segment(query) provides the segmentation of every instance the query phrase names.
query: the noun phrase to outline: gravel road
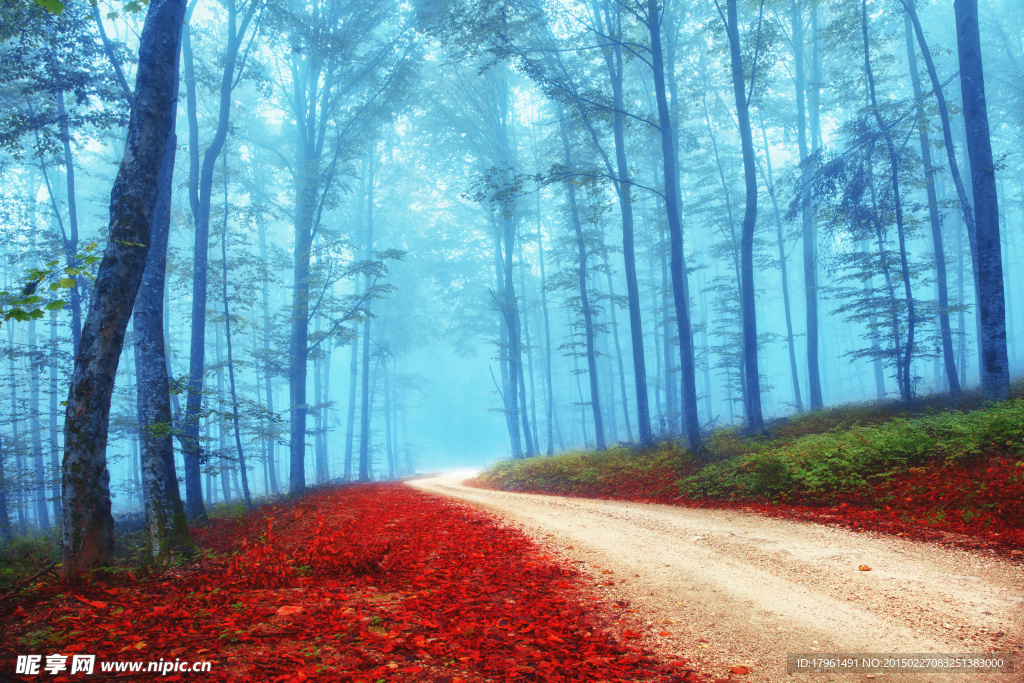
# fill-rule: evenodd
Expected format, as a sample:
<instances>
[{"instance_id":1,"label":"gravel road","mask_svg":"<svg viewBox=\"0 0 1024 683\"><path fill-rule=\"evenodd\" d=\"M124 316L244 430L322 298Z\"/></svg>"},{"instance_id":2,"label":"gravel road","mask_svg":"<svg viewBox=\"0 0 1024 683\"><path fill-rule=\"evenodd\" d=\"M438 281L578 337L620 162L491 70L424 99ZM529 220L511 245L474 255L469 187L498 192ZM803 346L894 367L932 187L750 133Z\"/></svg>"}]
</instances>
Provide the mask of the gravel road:
<instances>
[{"instance_id":1,"label":"gravel road","mask_svg":"<svg viewBox=\"0 0 1024 683\"><path fill-rule=\"evenodd\" d=\"M408 482L413 487L481 507L518 526L557 557L567 558L603 585L606 609L627 618L638 617L650 627L645 644L667 656L685 656L703 672L740 681L891 681L999 683L1024 680L1024 566L985 552L955 550L910 540L740 512L482 490L462 484L471 475L464 472ZM788 674L786 653L992 653L1008 653L1015 658L1015 674ZM729 674L733 665L749 666L748 675Z\"/></svg>"}]
</instances>

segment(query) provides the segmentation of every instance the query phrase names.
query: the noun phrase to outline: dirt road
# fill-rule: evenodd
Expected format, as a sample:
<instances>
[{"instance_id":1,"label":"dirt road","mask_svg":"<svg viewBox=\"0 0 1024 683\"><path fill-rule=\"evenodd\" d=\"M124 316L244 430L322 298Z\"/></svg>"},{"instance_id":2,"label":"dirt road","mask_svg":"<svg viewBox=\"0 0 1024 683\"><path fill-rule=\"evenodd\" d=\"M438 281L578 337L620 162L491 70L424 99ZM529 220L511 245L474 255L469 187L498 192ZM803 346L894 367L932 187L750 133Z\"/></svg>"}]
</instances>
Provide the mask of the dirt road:
<instances>
[{"instance_id":1,"label":"dirt road","mask_svg":"<svg viewBox=\"0 0 1024 683\"><path fill-rule=\"evenodd\" d=\"M741 681L929 681L1018 682L1024 680L1024 567L986 553L962 551L891 537L737 512L490 491L465 486L466 472L408 482L414 487L479 506L514 523L555 554L570 558L581 570L613 586L602 586L610 610L625 611L615 605L621 600L651 627L649 643L668 655L677 654L696 662L702 671L725 677L734 664L752 668L750 675L731 675ZM1016 673L959 675L945 674L787 674L787 653L982 653L995 651L1010 652L1016 659Z\"/></svg>"}]
</instances>

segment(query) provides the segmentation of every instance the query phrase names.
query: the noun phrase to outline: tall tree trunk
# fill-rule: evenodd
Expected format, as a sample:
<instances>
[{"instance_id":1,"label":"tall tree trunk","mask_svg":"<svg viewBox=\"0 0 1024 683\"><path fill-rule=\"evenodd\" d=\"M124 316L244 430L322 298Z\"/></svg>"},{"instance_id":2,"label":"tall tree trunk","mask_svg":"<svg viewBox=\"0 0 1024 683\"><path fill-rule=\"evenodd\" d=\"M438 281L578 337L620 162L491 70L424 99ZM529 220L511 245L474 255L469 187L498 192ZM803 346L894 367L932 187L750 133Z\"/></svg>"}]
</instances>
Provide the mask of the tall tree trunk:
<instances>
[{"instance_id":1,"label":"tall tree trunk","mask_svg":"<svg viewBox=\"0 0 1024 683\"><path fill-rule=\"evenodd\" d=\"M217 370L217 420L219 460L220 464L219 471L219 476L225 503L229 503L232 499L229 472L234 472L234 465L228 453L225 424L226 413L224 399L225 394L223 376L222 339L220 327L215 325L216 332L215 341L215 359Z\"/></svg>"},{"instance_id":2,"label":"tall tree trunk","mask_svg":"<svg viewBox=\"0 0 1024 683\"><path fill-rule=\"evenodd\" d=\"M803 412L800 384L796 356L789 292L788 259L786 252L782 218L774 185L768 140L763 115L759 115L763 142L765 152L766 170L765 181L772 204L776 227L776 237L778 245L780 264L780 273L784 311L787 334L786 336L796 412Z\"/></svg>"},{"instance_id":3,"label":"tall tree trunk","mask_svg":"<svg viewBox=\"0 0 1024 683\"><path fill-rule=\"evenodd\" d=\"M546 384L547 455L554 455L554 438L553 434L555 417L553 391L552 362L552 353L549 314L547 299L547 287L545 267L545 255L539 215L540 205L540 194L537 192L537 203L538 217L537 224L538 258L541 278L540 282L541 302L544 332L544 361Z\"/></svg>"},{"instance_id":4,"label":"tall tree trunk","mask_svg":"<svg viewBox=\"0 0 1024 683\"><path fill-rule=\"evenodd\" d=\"M137 414L141 442L140 465L150 559L155 563L162 562L175 547L195 547L189 534L175 467L172 434L172 420L164 330L164 298L167 254L170 226L172 181L177 139L172 126L167 139L165 155L159 171L157 203L154 210L150 247L132 318L137 386Z\"/></svg>"},{"instance_id":5,"label":"tall tree trunk","mask_svg":"<svg viewBox=\"0 0 1024 683\"><path fill-rule=\"evenodd\" d=\"M895 377L902 400L908 400L909 387L904 385L901 362L902 356L902 343L899 322L899 315L897 297L890 270L888 254L885 247L885 242L874 182L869 173L868 185L870 189L871 205L871 219L878 249L878 258L879 268L883 273L890 316L890 332L893 342L895 362Z\"/></svg>"},{"instance_id":6,"label":"tall tree trunk","mask_svg":"<svg viewBox=\"0 0 1024 683\"><path fill-rule=\"evenodd\" d=\"M609 294L609 308L611 319L611 332L614 344L619 383L619 387L622 405L622 415L624 420L628 442L632 443L634 439L631 427L623 359L618 331L618 325L615 312L616 307L614 287L606 250L603 259L607 285ZM635 275L635 263L634 265L634 277Z\"/></svg>"},{"instance_id":7,"label":"tall tree trunk","mask_svg":"<svg viewBox=\"0 0 1024 683\"><path fill-rule=\"evenodd\" d=\"M664 360L665 410L662 421L661 429L674 436L681 433L680 421L681 417L678 398L678 390L681 386L677 368L673 360L673 338L675 338L676 356L679 352L678 325L673 324L675 320L675 312L673 292L670 280L668 255L671 251L670 243L666 243L664 230L660 230L658 251L660 255L662 306L662 329Z\"/></svg>"},{"instance_id":8,"label":"tall tree trunk","mask_svg":"<svg viewBox=\"0 0 1024 683\"><path fill-rule=\"evenodd\" d=\"M730 187L725 168L717 148L717 144L709 108L705 98L703 98L706 124L711 142L722 189L722 195L726 213L726 223L728 227L728 233L727 238L733 265L734 277L740 301L742 302L742 287L743 279L741 249L741 240L737 238L735 230L736 222L732 205ZM740 396L746 414L747 396L746 370L744 359L742 343L742 326L743 315L742 304L738 314L741 332L739 336L741 346L736 352L727 354L730 359L735 359L738 368ZM732 422L732 410L730 406L730 425Z\"/></svg>"},{"instance_id":9,"label":"tall tree trunk","mask_svg":"<svg viewBox=\"0 0 1024 683\"><path fill-rule=\"evenodd\" d=\"M943 363L950 394L959 395L960 389L954 355L948 310L948 296L946 266L938 204L928 131L928 123L923 104L923 96L917 66L912 24L908 13L904 19L908 62L915 101L920 146L927 194L929 219L935 260L940 336ZM912 4L915 0L906 0Z\"/></svg>"},{"instance_id":10,"label":"tall tree trunk","mask_svg":"<svg viewBox=\"0 0 1024 683\"><path fill-rule=\"evenodd\" d=\"M258 3L251 1L239 21L234 0L227 0L227 41L220 78L218 117L214 135L203 155L200 168L199 130L196 87L190 36L191 28L184 35L183 46L189 130L190 167L189 198L195 226L195 241L193 255L193 270L190 373L184 425L183 454L186 472L186 509L190 517L197 519L205 518L199 486L198 467L203 458L198 439L198 417L201 407L205 365L205 326L206 322L209 237L214 167L226 140L229 124L232 92L236 82L236 64L239 51ZM189 20L197 0L191 0L189 11Z\"/></svg>"},{"instance_id":11,"label":"tall tree trunk","mask_svg":"<svg viewBox=\"0 0 1024 683\"><path fill-rule=\"evenodd\" d=\"M271 325L269 299L269 278L265 276L262 280L261 298L262 304L262 318L263 324L262 337L264 360L264 391L266 395L266 403L268 415L267 427L270 432L267 437L267 467L269 478L270 488L274 495L279 494L279 490L276 455L276 430L271 429L271 420L274 414L273 387L271 364ZM266 241L266 228L261 209L256 211L256 219L261 261L264 272L269 272L269 259ZM262 185L258 185L261 194L257 195L262 199ZM260 208L262 202L256 202Z\"/></svg>"},{"instance_id":12,"label":"tall tree trunk","mask_svg":"<svg viewBox=\"0 0 1024 683\"><path fill-rule=\"evenodd\" d=\"M251 507L252 503L250 494L245 456L240 433L239 410L234 371L230 312L228 290L228 265L226 249L226 239L228 228L229 202L228 191L229 170L227 163L226 147L223 155L224 191L224 213L221 240L222 274L222 292L225 320L225 329L227 358L233 427L244 501L247 508Z\"/></svg>"},{"instance_id":13,"label":"tall tree trunk","mask_svg":"<svg viewBox=\"0 0 1024 683\"><path fill-rule=\"evenodd\" d=\"M50 528L49 510L46 498L46 480L41 435L41 427L39 419L40 409L40 371L42 352L37 348L36 331L36 319L31 319L28 325L29 364L30 374L29 393L31 446L34 469L36 519L42 531L48 532Z\"/></svg>"},{"instance_id":14,"label":"tall tree trunk","mask_svg":"<svg viewBox=\"0 0 1024 683\"><path fill-rule=\"evenodd\" d=\"M68 209L69 233L62 236L67 267L78 266L77 257L79 234L74 158L70 140L70 133L65 105L64 92L58 89L57 95L58 113L60 120L60 132L65 158L65 173ZM72 324L71 328L74 352L77 353L81 337L82 321L82 292L77 282L70 292L70 305L72 316Z\"/></svg>"},{"instance_id":15,"label":"tall tree trunk","mask_svg":"<svg viewBox=\"0 0 1024 683\"><path fill-rule=\"evenodd\" d=\"M49 405L49 435L51 500L54 521L61 520L61 500L62 496L60 470L60 458L58 420L58 371L59 363L57 333L57 312L52 312L50 316L49 331L48 395Z\"/></svg>"},{"instance_id":16,"label":"tall tree trunk","mask_svg":"<svg viewBox=\"0 0 1024 683\"><path fill-rule=\"evenodd\" d=\"M13 532L10 521L7 493L6 470L7 472L7 452L4 447L3 439L0 436L0 540L5 544L9 544L13 539Z\"/></svg>"},{"instance_id":17,"label":"tall tree trunk","mask_svg":"<svg viewBox=\"0 0 1024 683\"><path fill-rule=\"evenodd\" d=\"M371 412L370 387L370 312L368 298L363 326L362 342L361 411L359 462L359 482L366 482L370 480L370 434ZM364 246L364 260L372 259L373 241L374 197L374 179L376 148L374 143L368 159L366 198L367 204L366 230ZM367 292L371 286L370 275L367 273L364 285Z\"/></svg>"},{"instance_id":18,"label":"tall tree trunk","mask_svg":"<svg viewBox=\"0 0 1024 683\"><path fill-rule=\"evenodd\" d=\"M525 368L525 364L522 359L522 344L519 345L520 360L518 364L519 381L518 379L520 415L526 448L526 454L528 458L537 455L538 450L534 437L534 433L530 426L530 421L528 409L528 401L526 391ZM517 312L517 326L520 332L522 331L522 316Z\"/></svg>"},{"instance_id":19,"label":"tall tree trunk","mask_svg":"<svg viewBox=\"0 0 1024 683\"><path fill-rule=\"evenodd\" d=\"M349 482L352 478L352 472L355 418L359 360L359 337L356 333L352 338L349 368L349 385L347 409L344 462L343 467L343 480ZM356 278L354 295L358 298L360 285L358 278Z\"/></svg>"},{"instance_id":20,"label":"tall tree trunk","mask_svg":"<svg viewBox=\"0 0 1024 683\"><path fill-rule=\"evenodd\" d=\"M911 0L900 0L910 19L925 62L938 108L949 169L956 189L962 216L968 233L973 275L977 284L978 276L977 242L975 224L975 217L968 191L962 178L956 156L948 108L941 83L916 12L915 3Z\"/></svg>"},{"instance_id":21,"label":"tall tree trunk","mask_svg":"<svg viewBox=\"0 0 1024 683\"><path fill-rule=\"evenodd\" d=\"M736 0L727 0L727 32L729 36L732 80L740 134L744 169L745 189L745 209L741 235L741 314L743 338L743 367L745 374L745 412L748 428L752 434L761 434L765 432L762 415L758 361L756 314L756 296L753 278L753 244L757 213L757 196L756 165L744 77L737 12ZM756 69L756 60L752 68Z\"/></svg>"},{"instance_id":22,"label":"tall tree trunk","mask_svg":"<svg viewBox=\"0 0 1024 683\"><path fill-rule=\"evenodd\" d=\"M166 143L173 128L176 103L174 96L178 72L178 55L185 8L184 0L152 0L148 10L141 37L135 91L124 156L111 193L109 239L100 266L76 358L67 403L62 474L64 492L63 511L63 576L69 576L89 567L109 562L113 549L113 533L106 454L107 428L114 378L128 322L147 259L154 209L159 189L159 173L166 151Z\"/></svg>"},{"instance_id":23,"label":"tall tree trunk","mask_svg":"<svg viewBox=\"0 0 1024 683\"><path fill-rule=\"evenodd\" d=\"M389 479L394 480L397 476L396 460L392 435L392 408L391 385L391 373L388 365L386 356L382 355L381 361L384 378L383 377L385 436L385 449L388 465Z\"/></svg>"},{"instance_id":24,"label":"tall tree trunk","mask_svg":"<svg viewBox=\"0 0 1024 683\"><path fill-rule=\"evenodd\" d=\"M977 247L977 287L979 295L979 315L981 323L982 391L985 401L1002 400L1009 396L1009 370L1007 348L1004 290L996 183L985 97L977 0L954 0L962 97L968 150L972 173L972 184L975 203L975 223Z\"/></svg>"},{"instance_id":25,"label":"tall tree trunk","mask_svg":"<svg viewBox=\"0 0 1024 683\"><path fill-rule=\"evenodd\" d=\"M509 411L514 428L513 457L523 456L519 434L519 426L521 407L519 397L522 358L521 353L518 303L514 282L514 262L516 223L514 216L502 216L503 260L503 313L507 324L509 380L508 397ZM529 430L523 436L526 441L526 456L532 455L533 450Z\"/></svg>"},{"instance_id":26,"label":"tall tree trunk","mask_svg":"<svg viewBox=\"0 0 1024 683\"><path fill-rule=\"evenodd\" d=\"M524 315L522 319L522 325L525 345L527 354L526 365L526 375L529 380L529 401L530 425L532 440L535 449L533 454L538 454L540 450L540 439L538 431L538 424L536 406L536 386L534 368L534 347L531 339L528 314L529 306L524 303ZM528 301L525 274L526 268L521 241L518 250L520 263L519 274L520 288L523 294L524 302ZM526 409L525 404L526 400L525 391L526 384L524 379L523 385L524 389L524 412Z\"/></svg>"},{"instance_id":27,"label":"tall tree trunk","mask_svg":"<svg viewBox=\"0 0 1024 683\"><path fill-rule=\"evenodd\" d=\"M624 73L621 41L613 40L610 48L603 51L612 91L613 136L616 162L614 182L620 209L624 267L630 325L634 379L637 404L637 418L640 444L650 444L653 440L648 395L640 297L636 269L631 175L628 167L625 143L625 110L623 90ZM621 8L616 2L603 2L606 30L617 36L622 36ZM595 5L594 16L601 18L601 12Z\"/></svg>"},{"instance_id":28,"label":"tall tree trunk","mask_svg":"<svg viewBox=\"0 0 1024 683\"><path fill-rule=\"evenodd\" d=\"M583 317L586 354L590 391L590 402L595 430L597 450L606 450L603 420L601 410L599 389L594 342L594 323L589 301L587 266L588 253L581 225L574 181L565 182L571 221L576 238L578 257L578 275L581 312ZM564 123L560 128L565 167L571 171L573 164L567 132ZM558 118L564 122L564 114L560 110Z\"/></svg>"},{"instance_id":29,"label":"tall tree trunk","mask_svg":"<svg viewBox=\"0 0 1024 683\"><path fill-rule=\"evenodd\" d=\"M808 167L807 160L809 156L807 138L808 116L805 112L805 94L810 100L809 114L812 137L812 151L817 151L816 143L821 135L815 135L819 128L820 64L820 39L817 28L818 8L816 3L812 5L812 27L813 35L812 76L809 94L805 85L804 52L804 28L802 10L803 0L794 2L792 18L792 40L794 52L794 72L796 92L798 141L801 166L801 192L804 196L801 212L807 346L809 404L810 410L819 410L823 405L820 372L819 349L819 326L817 268L817 229L807 193L813 170Z\"/></svg>"},{"instance_id":30,"label":"tall tree trunk","mask_svg":"<svg viewBox=\"0 0 1024 683\"><path fill-rule=\"evenodd\" d=\"M703 450L696 402L694 357L687 291L685 262L676 170L676 155L671 134L672 126L666 94L660 27L658 0L648 0L646 22L651 38L652 62L659 120L664 168L666 210L671 241L671 271L674 303L678 327L682 382L682 397L686 443L691 452L697 453Z\"/></svg>"},{"instance_id":31,"label":"tall tree trunk","mask_svg":"<svg viewBox=\"0 0 1024 683\"><path fill-rule=\"evenodd\" d=\"M901 378L900 386L902 400L910 400L914 394L911 375L911 366L915 343L915 332L916 326L915 303L912 293L906 245L902 202L898 177L898 158L890 132L883 120L877 103L873 71L871 66L868 33L866 0L862 0L861 25L864 50L865 73L867 78L869 99L875 121L884 140L890 163L890 183L892 188L901 271L905 300L907 308L907 338L902 359L897 358L897 368Z\"/></svg>"},{"instance_id":32,"label":"tall tree trunk","mask_svg":"<svg viewBox=\"0 0 1024 683\"><path fill-rule=\"evenodd\" d=\"M293 290L291 314L289 381L290 434L289 453L290 470L289 475L289 495L294 498L300 496L305 490L306 425L308 412L307 397L309 298L309 281L312 238L312 223L319 177L318 171L319 157L310 141L303 136L298 139L299 170L296 175L293 268Z\"/></svg>"},{"instance_id":33,"label":"tall tree trunk","mask_svg":"<svg viewBox=\"0 0 1024 683\"><path fill-rule=\"evenodd\" d=\"M654 341L655 377L660 379L654 383L655 413L659 430L664 431L664 423L665 415L663 411L662 392L660 385L660 380L664 375L662 371L662 335L656 327L653 336ZM659 299L659 289L655 272L655 249L649 249L647 254L648 278L650 283L651 303L651 311L657 321L659 311L663 306Z\"/></svg>"},{"instance_id":34,"label":"tall tree trunk","mask_svg":"<svg viewBox=\"0 0 1024 683\"><path fill-rule=\"evenodd\" d=\"M493 262L495 275L496 291L501 293L501 297L492 293L499 309L498 330L499 335L497 347L501 385L499 392L503 407L510 443L510 449L514 459L522 456L519 426L512 400L516 397L511 392L510 376L509 325L506 305L503 298L505 290L504 279L504 263L502 255L502 232L498 226L497 218L492 215L492 222L494 229Z\"/></svg>"}]
</instances>

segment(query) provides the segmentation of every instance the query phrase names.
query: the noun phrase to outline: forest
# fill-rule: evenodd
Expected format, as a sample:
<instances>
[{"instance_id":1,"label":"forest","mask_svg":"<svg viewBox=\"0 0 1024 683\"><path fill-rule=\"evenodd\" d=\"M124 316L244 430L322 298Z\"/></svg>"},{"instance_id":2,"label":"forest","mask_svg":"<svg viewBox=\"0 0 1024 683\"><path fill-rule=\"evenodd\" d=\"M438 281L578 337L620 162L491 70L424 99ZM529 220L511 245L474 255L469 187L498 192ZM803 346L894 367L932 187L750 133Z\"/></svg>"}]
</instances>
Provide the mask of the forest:
<instances>
[{"instance_id":1,"label":"forest","mask_svg":"<svg viewBox=\"0 0 1024 683\"><path fill-rule=\"evenodd\" d=\"M157 562L195 546L194 528L219 511L330 484L379 481L571 451L678 444L699 460L717 429L765 437L794 416L856 401L896 401L978 392L986 404L1011 397L1011 378L1022 372L1024 222L1024 7L1017 1L877 0L826 4L809 0L414 0L149 0L0 0L0 278L0 544L38 535L63 549L63 577L113 560L116 529L145 529L147 554Z\"/></svg>"}]
</instances>

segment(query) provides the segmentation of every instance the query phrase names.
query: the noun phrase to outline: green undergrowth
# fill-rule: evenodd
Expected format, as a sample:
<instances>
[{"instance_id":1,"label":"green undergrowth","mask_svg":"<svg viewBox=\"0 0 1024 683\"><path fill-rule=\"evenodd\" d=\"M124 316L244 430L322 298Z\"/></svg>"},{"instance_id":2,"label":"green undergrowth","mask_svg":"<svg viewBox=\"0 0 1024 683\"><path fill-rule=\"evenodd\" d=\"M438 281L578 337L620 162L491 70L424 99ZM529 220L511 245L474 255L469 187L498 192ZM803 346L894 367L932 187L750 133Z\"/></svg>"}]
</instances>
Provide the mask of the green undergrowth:
<instances>
[{"instance_id":1,"label":"green undergrowth","mask_svg":"<svg viewBox=\"0 0 1024 683\"><path fill-rule=\"evenodd\" d=\"M60 530L54 527L47 533L15 535L11 540L0 545L0 594L4 593L19 582L35 573L40 569L61 562Z\"/></svg>"},{"instance_id":2,"label":"green undergrowth","mask_svg":"<svg viewBox=\"0 0 1024 683\"><path fill-rule=\"evenodd\" d=\"M651 449L640 451L621 446L601 451L572 451L554 456L501 461L479 475L480 482L486 486L516 491L532 491L541 490L552 493L590 495L616 497L625 493L644 498L656 498L668 495L676 495L675 488L680 461L688 457L684 449L673 442L664 442Z\"/></svg>"},{"instance_id":3,"label":"green undergrowth","mask_svg":"<svg viewBox=\"0 0 1024 683\"><path fill-rule=\"evenodd\" d=\"M813 433L790 439L742 440L744 451L724 461L711 463L698 472L679 480L679 493L686 497L737 500L752 498L788 499L792 497L829 499L867 492L881 478L931 463L954 465L987 455L1001 455L1019 459L1024 458L1024 399L1012 399L969 412L949 411L914 417L895 417L879 423L841 425L820 433Z\"/></svg>"},{"instance_id":4,"label":"green undergrowth","mask_svg":"<svg viewBox=\"0 0 1024 683\"><path fill-rule=\"evenodd\" d=\"M511 490L655 500L689 499L782 501L789 500L827 504L869 495L882 481L924 465L951 467L992 456L1024 463L1024 382L1015 381L1011 399L982 406L979 392L964 392L954 400L947 395L928 396L910 403L896 401L850 404L804 413L771 422L768 436L748 437L735 428L717 430L705 439L705 451L697 457L672 440L646 450L618 447L599 452L574 451L560 455L499 462L478 477L482 486Z\"/></svg>"}]
</instances>

